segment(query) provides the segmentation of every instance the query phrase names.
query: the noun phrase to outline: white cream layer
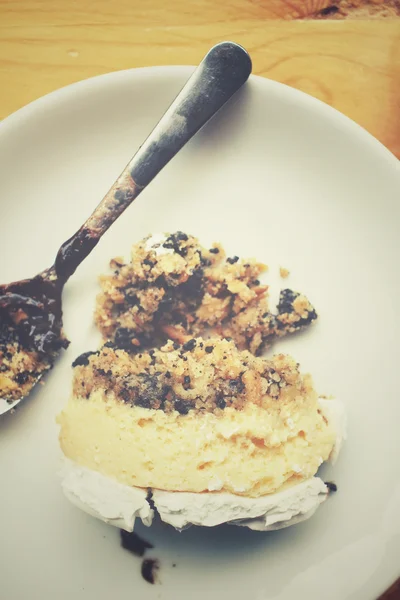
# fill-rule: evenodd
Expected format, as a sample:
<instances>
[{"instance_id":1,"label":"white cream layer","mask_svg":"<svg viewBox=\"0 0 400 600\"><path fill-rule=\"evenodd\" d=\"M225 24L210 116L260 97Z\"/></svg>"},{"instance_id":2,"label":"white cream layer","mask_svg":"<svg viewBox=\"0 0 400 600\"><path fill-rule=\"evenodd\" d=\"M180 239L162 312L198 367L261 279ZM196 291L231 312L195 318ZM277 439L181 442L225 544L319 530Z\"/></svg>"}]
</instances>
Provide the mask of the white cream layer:
<instances>
[{"instance_id":1,"label":"white cream layer","mask_svg":"<svg viewBox=\"0 0 400 600\"><path fill-rule=\"evenodd\" d=\"M210 527L225 523L246 526L252 529L266 531L272 529L277 529L305 519L312 515L320 504L327 498L328 488L320 478L315 477L292 486L282 491L256 498L238 496L228 493L203 493L199 494L182 492L174 493L157 490L153 490L153 502L163 521L178 529L183 529L189 525L196 525Z\"/></svg>"},{"instance_id":2,"label":"white cream layer","mask_svg":"<svg viewBox=\"0 0 400 600\"><path fill-rule=\"evenodd\" d=\"M320 478L314 477L279 492L257 498L239 496L228 493L202 493L172 492L153 490L152 499L161 519L165 522L180 530L192 525L211 527L224 523L246 526L256 530L278 529L308 518L327 497L328 488ZM69 500L79 508L107 523L132 532L136 518L141 518L145 525L150 526L155 515L147 499L147 490L123 485L99 473L86 468L66 459L62 474L63 478L62 485L64 493Z\"/></svg>"},{"instance_id":3,"label":"white cream layer","mask_svg":"<svg viewBox=\"0 0 400 600\"><path fill-rule=\"evenodd\" d=\"M107 523L132 532L136 517L140 517L145 525L151 525L154 513L146 499L147 491L140 488L129 487L85 467L80 466L67 458L61 473L63 493L77 507L91 515Z\"/></svg>"}]
</instances>

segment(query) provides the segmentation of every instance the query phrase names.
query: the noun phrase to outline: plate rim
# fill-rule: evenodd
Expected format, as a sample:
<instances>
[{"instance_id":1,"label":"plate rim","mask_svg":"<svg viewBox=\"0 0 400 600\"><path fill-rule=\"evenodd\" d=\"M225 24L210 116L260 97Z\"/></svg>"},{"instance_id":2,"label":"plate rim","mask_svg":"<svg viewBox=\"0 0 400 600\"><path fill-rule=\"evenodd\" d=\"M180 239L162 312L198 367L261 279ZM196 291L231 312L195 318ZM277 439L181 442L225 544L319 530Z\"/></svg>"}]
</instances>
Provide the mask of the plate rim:
<instances>
[{"instance_id":1,"label":"plate rim","mask_svg":"<svg viewBox=\"0 0 400 600\"><path fill-rule=\"evenodd\" d=\"M50 92L34 100L11 113L0 122L0 147L2 143L2 135L7 133L15 127L23 127L25 120L31 120L38 111L42 112L46 107L63 100L73 99L77 90L83 90L89 86L101 88L116 84L129 76L135 79L142 77L151 78L170 75L176 77L186 76L190 77L196 66L184 65L158 65L154 66L140 67L113 71L97 75L74 82ZM379 162L384 161L400 177L400 161L386 146L360 125L337 109L307 93L275 80L252 74L249 79L263 93L268 93L268 89L272 89L274 93L286 99L291 99L303 108L310 110L314 110L316 115L332 123L338 123L341 129L368 145L370 152L374 152ZM389 581L384 591L389 588L398 579L394 578Z\"/></svg>"},{"instance_id":2,"label":"plate rim","mask_svg":"<svg viewBox=\"0 0 400 600\"><path fill-rule=\"evenodd\" d=\"M97 86L101 88L105 85L116 82L120 79L137 76L152 77L156 74L166 75L170 74L174 76L185 75L189 78L196 67L191 65L156 65L112 71L79 80L56 89L34 100L18 109L0 121L0 137L9 129L18 126L20 122L34 115L36 111L42 109L56 101L63 99L88 86ZM249 80L254 85L267 91L269 88L286 98L292 99L304 107L314 109L316 114L347 129L353 136L361 139L377 154L397 171L400 177L400 160L381 142L361 125L334 107L311 95L281 82L251 73Z\"/></svg>"}]
</instances>

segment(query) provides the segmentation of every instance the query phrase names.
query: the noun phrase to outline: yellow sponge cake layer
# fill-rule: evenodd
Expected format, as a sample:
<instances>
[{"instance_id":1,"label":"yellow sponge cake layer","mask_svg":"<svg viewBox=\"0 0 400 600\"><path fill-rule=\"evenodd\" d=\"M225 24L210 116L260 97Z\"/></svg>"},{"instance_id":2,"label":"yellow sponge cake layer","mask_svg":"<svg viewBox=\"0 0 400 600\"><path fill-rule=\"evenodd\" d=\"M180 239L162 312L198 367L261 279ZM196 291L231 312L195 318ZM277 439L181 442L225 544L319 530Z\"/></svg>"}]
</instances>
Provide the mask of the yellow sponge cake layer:
<instances>
[{"instance_id":1,"label":"yellow sponge cake layer","mask_svg":"<svg viewBox=\"0 0 400 600\"><path fill-rule=\"evenodd\" d=\"M265 360L237 350L233 343L225 340L198 340L176 350L169 344L162 349L134 356L109 347L82 359L75 368L74 392L58 420L61 426L60 441L64 454L77 463L130 486L189 492L220 491L254 497L272 493L286 485L298 483L313 476L322 462L328 459L335 443L336 431L322 414L310 378L299 373L298 366L290 357L278 355L271 360Z\"/></svg>"}]
</instances>

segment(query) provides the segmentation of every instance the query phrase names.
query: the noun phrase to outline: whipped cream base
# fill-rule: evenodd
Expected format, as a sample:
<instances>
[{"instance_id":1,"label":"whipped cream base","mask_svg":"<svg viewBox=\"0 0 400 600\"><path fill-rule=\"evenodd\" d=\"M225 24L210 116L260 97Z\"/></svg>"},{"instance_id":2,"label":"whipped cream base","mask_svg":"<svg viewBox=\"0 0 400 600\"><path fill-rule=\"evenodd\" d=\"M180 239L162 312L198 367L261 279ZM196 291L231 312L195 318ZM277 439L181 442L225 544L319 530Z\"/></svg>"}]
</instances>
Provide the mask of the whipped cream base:
<instances>
[{"instance_id":1,"label":"whipped cream base","mask_svg":"<svg viewBox=\"0 0 400 600\"><path fill-rule=\"evenodd\" d=\"M150 526L153 519L154 513L147 500L147 490L124 485L99 473L77 464L70 460L66 459L61 473L62 479L62 488L65 495L72 503L85 512L107 523L128 531L133 531L135 520L139 516L145 525Z\"/></svg>"},{"instance_id":2,"label":"whipped cream base","mask_svg":"<svg viewBox=\"0 0 400 600\"><path fill-rule=\"evenodd\" d=\"M327 498L328 489L324 482L318 477L314 477L278 492L256 498L245 497L227 493L197 493L177 492L173 493L159 490L153 490L153 502L162 520L179 530L191 525L196 525L210 527L224 523L245 526L251 529L266 531L291 525L294 521L298 522L311 516L322 502Z\"/></svg>"},{"instance_id":3,"label":"whipped cream base","mask_svg":"<svg viewBox=\"0 0 400 600\"><path fill-rule=\"evenodd\" d=\"M314 477L276 493L256 498L245 497L227 493L209 493L171 492L159 490L152 490L152 501L162 520L180 531L191 525L211 527L224 523L245 526L255 530L264 531L277 529L308 519L326 498L329 490L320 478ZM128 531L133 531L136 518L140 518L146 526L150 526L154 517L154 512L148 501L148 491L141 488L129 487L67 459L62 472L62 486L65 496L77 507L107 523Z\"/></svg>"}]
</instances>

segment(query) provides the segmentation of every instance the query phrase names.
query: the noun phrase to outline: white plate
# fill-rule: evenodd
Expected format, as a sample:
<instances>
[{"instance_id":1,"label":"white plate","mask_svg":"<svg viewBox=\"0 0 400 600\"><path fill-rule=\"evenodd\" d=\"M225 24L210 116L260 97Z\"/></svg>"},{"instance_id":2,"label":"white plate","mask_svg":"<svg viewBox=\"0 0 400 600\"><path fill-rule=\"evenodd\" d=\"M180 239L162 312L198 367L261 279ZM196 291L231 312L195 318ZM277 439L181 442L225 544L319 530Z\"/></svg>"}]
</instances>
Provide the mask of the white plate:
<instances>
[{"instance_id":1,"label":"white plate","mask_svg":"<svg viewBox=\"0 0 400 600\"><path fill-rule=\"evenodd\" d=\"M0 595L8 600L43 598L99 600L111 598L175 599L180 598L231 600L374 599L399 575L400 546L399 489L400 407L398 378L399 306L400 290L399 267L400 171L398 161L365 131L326 105L283 85L253 76L246 88L163 172L118 221L68 284L64 297L65 326L72 343L47 381L14 415L6 415L0 422ZM187 530L181 534L160 525L143 532L156 546L151 554L161 559L160 584L151 587L140 577L140 561L120 548L118 531L82 514L63 498L56 473L60 461L55 416L69 397L72 358L95 345L98 339L91 320L98 274L105 271L110 256L128 255L131 243L150 232L180 229L193 233L206 244L219 239L232 254L256 256L270 264L269 282L275 279L279 264L292 270L288 284L305 292L318 309L320 322L306 334L284 340L276 348L292 353L314 376L319 392L335 394L347 403L350 424L349 439L337 465L324 475L337 483L339 490L310 521L283 531L263 534L232 527ZM72 85L31 104L5 120L0 127L0 255L0 281L5 282L33 274L51 263L59 244L71 235L89 214L190 75L191 67L162 67L114 73Z\"/></svg>"}]
</instances>

